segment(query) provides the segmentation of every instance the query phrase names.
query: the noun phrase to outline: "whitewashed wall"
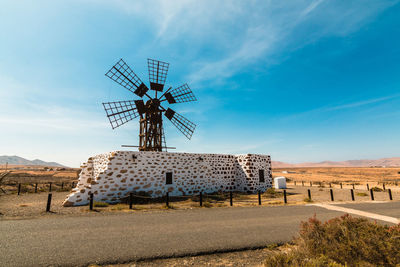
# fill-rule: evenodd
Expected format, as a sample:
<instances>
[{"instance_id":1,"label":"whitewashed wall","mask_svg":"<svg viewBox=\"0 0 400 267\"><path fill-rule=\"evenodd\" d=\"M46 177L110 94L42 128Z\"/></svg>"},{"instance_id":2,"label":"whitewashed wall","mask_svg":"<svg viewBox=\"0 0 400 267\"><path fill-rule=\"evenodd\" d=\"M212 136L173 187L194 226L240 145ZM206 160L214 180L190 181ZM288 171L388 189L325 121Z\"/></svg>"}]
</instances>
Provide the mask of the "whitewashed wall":
<instances>
[{"instance_id":1,"label":"whitewashed wall","mask_svg":"<svg viewBox=\"0 0 400 267\"><path fill-rule=\"evenodd\" d=\"M220 191L233 191L252 192L263 191L272 186L271 171L271 156L250 154L244 155L205 154L183 153L116 151L91 157L82 167L77 186L73 189L64 202L64 206L71 206L88 204L90 192L94 194L94 200L115 203L132 192L143 192L152 197L162 197L168 192L173 196L198 194L200 191L208 193ZM166 172L173 172L173 184L166 185ZM259 183L259 169L265 170L265 182Z\"/></svg>"}]
</instances>

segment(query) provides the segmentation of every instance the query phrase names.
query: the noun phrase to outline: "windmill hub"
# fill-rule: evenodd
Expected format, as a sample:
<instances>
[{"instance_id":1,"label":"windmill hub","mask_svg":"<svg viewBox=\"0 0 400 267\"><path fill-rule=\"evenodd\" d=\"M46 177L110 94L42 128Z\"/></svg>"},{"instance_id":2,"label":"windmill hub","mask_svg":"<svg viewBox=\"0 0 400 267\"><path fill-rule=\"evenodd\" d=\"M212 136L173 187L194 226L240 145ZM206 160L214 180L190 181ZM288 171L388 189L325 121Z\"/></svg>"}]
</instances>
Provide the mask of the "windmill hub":
<instances>
[{"instance_id":1,"label":"windmill hub","mask_svg":"<svg viewBox=\"0 0 400 267\"><path fill-rule=\"evenodd\" d=\"M166 109L160 104L165 101L172 104L195 101L197 100L187 83L174 89L170 88L164 92L164 87L169 65L169 63L151 59L148 59L148 65L150 86L150 90L121 58L105 75L142 99L135 100L102 103L106 112L112 127L114 129L140 116L139 151L162 151L167 149L163 125L163 118L162 113L175 127L190 140L195 129L196 125L178 113L169 108ZM149 90L154 91L154 94L148 94ZM147 97L146 103L142 98Z\"/></svg>"},{"instance_id":2,"label":"windmill hub","mask_svg":"<svg viewBox=\"0 0 400 267\"><path fill-rule=\"evenodd\" d=\"M147 111L154 113L155 112L162 111L159 109L160 105L160 100L158 99L151 99L147 101L146 104Z\"/></svg>"}]
</instances>

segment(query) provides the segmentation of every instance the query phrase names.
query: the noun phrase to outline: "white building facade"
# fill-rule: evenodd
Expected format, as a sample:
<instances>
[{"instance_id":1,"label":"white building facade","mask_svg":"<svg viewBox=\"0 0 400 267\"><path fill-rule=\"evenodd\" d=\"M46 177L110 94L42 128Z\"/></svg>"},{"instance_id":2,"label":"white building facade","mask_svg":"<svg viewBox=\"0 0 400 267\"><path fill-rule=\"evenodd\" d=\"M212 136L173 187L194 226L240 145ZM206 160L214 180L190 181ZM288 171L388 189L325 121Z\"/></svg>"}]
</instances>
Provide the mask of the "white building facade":
<instances>
[{"instance_id":1,"label":"white building facade","mask_svg":"<svg viewBox=\"0 0 400 267\"><path fill-rule=\"evenodd\" d=\"M247 154L241 155L208 154L186 153L154 152L114 151L89 158L82 168L77 185L67 197L63 204L65 206L76 206L89 204L89 195L93 192L94 200L110 203L117 203L122 198L127 197L129 193L143 193L151 197L163 197L168 191L170 196L194 195L200 192L206 193L235 191L253 193L260 191L264 191L272 186L271 158L267 155Z\"/></svg>"}]
</instances>

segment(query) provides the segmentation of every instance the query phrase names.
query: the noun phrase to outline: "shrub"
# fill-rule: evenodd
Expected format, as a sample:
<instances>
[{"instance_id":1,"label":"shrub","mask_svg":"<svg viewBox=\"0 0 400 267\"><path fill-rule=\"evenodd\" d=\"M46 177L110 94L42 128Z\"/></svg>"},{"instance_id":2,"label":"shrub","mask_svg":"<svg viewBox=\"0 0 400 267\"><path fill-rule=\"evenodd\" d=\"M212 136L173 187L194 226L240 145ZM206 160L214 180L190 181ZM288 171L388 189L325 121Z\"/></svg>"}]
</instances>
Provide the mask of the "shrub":
<instances>
[{"instance_id":1,"label":"shrub","mask_svg":"<svg viewBox=\"0 0 400 267\"><path fill-rule=\"evenodd\" d=\"M126 205L122 204L116 204L112 206L111 210L123 210L127 208Z\"/></svg>"},{"instance_id":2,"label":"shrub","mask_svg":"<svg viewBox=\"0 0 400 267\"><path fill-rule=\"evenodd\" d=\"M283 193L275 190L275 188L269 188L265 191L264 195L268 198L275 198L280 197L284 194Z\"/></svg>"},{"instance_id":3,"label":"shrub","mask_svg":"<svg viewBox=\"0 0 400 267\"><path fill-rule=\"evenodd\" d=\"M176 209L175 206L174 206L170 204L167 206L166 204L164 205L160 208L165 209Z\"/></svg>"},{"instance_id":4,"label":"shrub","mask_svg":"<svg viewBox=\"0 0 400 267\"><path fill-rule=\"evenodd\" d=\"M269 201L271 202L267 202L266 204L271 205L278 205L283 204L283 201Z\"/></svg>"},{"instance_id":5,"label":"shrub","mask_svg":"<svg viewBox=\"0 0 400 267\"><path fill-rule=\"evenodd\" d=\"M311 199L307 197L305 199L304 197L304 202L313 202L312 199Z\"/></svg>"},{"instance_id":6,"label":"shrub","mask_svg":"<svg viewBox=\"0 0 400 267\"><path fill-rule=\"evenodd\" d=\"M382 192L384 190L382 188L376 187L375 187L370 188L374 191L378 192Z\"/></svg>"},{"instance_id":7,"label":"shrub","mask_svg":"<svg viewBox=\"0 0 400 267\"><path fill-rule=\"evenodd\" d=\"M400 261L400 224L391 227L370 222L366 219L360 218L354 218L348 215L338 217L323 223L314 217L301 224L299 236L294 242L294 248L290 251L286 253L278 253L272 254L266 259L265 266L396 266Z\"/></svg>"},{"instance_id":8,"label":"shrub","mask_svg":"<svg viewBox=\"0 0 400 267\"><path fill-rule=\"evenodd\" d=\"M359 192L355 194L358 196L368 196L368 194L363 192Z\"/></svg>"},{"instance_id":9,"label":"shrub","mask_svg":"<svg viewBox=\"0 0 400 267\"><path fill-rule=\"evenodd\" d=\"M94 207L107 207L110 205L108 203L104 202L99 202L95 201L93 204Z\"/></svg>"},{"instance_id":10,"label":"shrub","mask_svg":"<svg viewBox=\"0 0 400 267\"><path fill-rule=\"evenodd\" d=\"M211 208L213 206L210 202L206 201L204 203L203 201L203 206L207 208Z\"/></svg>"}]
</instances>

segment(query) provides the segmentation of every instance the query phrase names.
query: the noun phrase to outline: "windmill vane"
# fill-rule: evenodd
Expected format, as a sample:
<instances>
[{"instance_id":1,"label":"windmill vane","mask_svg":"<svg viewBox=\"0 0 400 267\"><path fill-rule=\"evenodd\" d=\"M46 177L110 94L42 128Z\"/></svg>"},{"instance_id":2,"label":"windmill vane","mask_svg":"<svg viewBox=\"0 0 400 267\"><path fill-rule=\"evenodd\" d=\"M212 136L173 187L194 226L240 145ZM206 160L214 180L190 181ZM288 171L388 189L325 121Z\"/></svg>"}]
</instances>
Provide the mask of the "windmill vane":
<instances>
[{"instance_id":1,"label":"windmill vane","mask_svg":"<svg viewBox=\"0 0 400 267\"><path fill-rule=\"evenodd\" d=\"M188 85L184 84L174 89L170 88L164 91L165 82L167 77L169 63L164 62L152 59L147 59L149 76L150 90L141 80L121 58L105 75L139 97L141 99L133 100L102 103L112 128L112 130L140 116L139 151L163 151L167 149L163 125L163 115L186 137L190 140L192 136L196 126L195 124L170 108L165 108L160 104L166 101L170 104L174 104L187 102L198 101ZM154 94L148 91L153 90Z\"/></svg>"}]
</instances>

